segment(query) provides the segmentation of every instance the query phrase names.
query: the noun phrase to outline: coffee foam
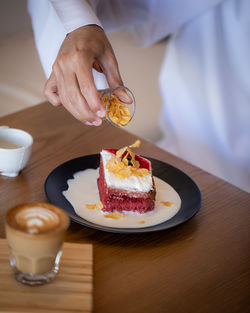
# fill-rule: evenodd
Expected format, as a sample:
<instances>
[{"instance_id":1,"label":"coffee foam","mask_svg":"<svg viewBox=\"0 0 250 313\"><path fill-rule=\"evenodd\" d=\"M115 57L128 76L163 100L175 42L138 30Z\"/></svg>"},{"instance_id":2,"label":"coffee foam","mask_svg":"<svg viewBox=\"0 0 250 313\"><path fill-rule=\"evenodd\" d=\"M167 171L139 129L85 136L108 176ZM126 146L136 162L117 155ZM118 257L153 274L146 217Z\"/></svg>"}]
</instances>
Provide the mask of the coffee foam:
<instances>
[{"instance_id":1,"label":"coffee foam","mask_svg":"<svg viewBox=\"0 0 250 313\"><path fill-rule=\"evenodd\" d=\"M38 207L34 207L32 208L27 208L17 212L16 217L15 215L16 222L21 228L26 230L28 232L33 234L52 230L58 226L60 222L58 215L54 212L45 208Z\"/></svg>"},{"instance_id":2,"label":"coffee foam","mask_svg":"<svg viewBox=\"0 0 250 313\"><path fill-rule=\"evenodd\" d=\"M8 224L13 228L20 231L31 234L42 234L50 232L61 228L65 228L65 225L68 226L68 219L66 215L63 211L56 207L52 205L48 204L35 203L33 204L21 205L14 208L8 212L6 219Z\"/></svg>"}]
</instances>

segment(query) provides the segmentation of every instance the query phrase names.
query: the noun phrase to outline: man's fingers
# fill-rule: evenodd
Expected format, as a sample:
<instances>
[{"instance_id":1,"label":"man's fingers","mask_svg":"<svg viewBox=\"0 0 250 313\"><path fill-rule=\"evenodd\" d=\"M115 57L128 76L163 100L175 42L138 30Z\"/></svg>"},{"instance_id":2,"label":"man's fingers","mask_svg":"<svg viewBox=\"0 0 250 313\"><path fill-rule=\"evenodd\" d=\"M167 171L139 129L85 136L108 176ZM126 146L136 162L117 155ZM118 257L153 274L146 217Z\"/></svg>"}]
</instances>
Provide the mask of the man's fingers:
<instances>
[{"instance_id":1,"label":"man's fingers","mask_svg":"<svg viewBox=\"0 0 250 313\"><path fill-rule=\"evenodd\" d=\"M49 78L45 85L44 90L45 91L43 91L46 98L52 105L57 106L61 105L61 103L60 98L58 94L58 90L57 85L56 78L53 72L52 73Z\"/></svg>"},{"instance_id":2,"label":"man's fingers","mask_svg":"<svg viewBox=\"0 0 250 313\"><path fill-rule=\"evenodd\" d=\"M79 88L81 93L84 97L87 102L90 109L97 117L102 118L105 116L105 110L102 103L100 99L100 97L95 85L92 70L92 65L90 62L89 64L85 63L83 57L78 63L79 66L76 69L76 75L78 82Z\"/></svg>"},{"instance_id":3,"label":"man's fingers","mask_svg":"<svg viewBox=\"0 0 250 313\"><path fill-rule=\"evenodd\" d=\"M75 118L84 123L88 122L92 125L96 125L96 126L100 125L102 121L98 118L96 116L91 110L86 100L82 94L81 94L76 76L69 66L62 67L55 65L53 69L57 78L59 95L61 101L64 106Z\"/></svg>"},{"instance_id":4,"label":"man's fingers","mask_svg":"<svg viewBox=\"0 0 250 313\"><path fill-rule=\"evenodd\" d=\"M95 69L99 72L103 72L107 79L109 86L112 88L123 85L114 53L110 44L104 32L100 27L93 25L88 25L79 28L68 34L63 42L53 67L53 72L46 85L44 92L47 99L55 106L62 104L75 117L79 120L87 124L96 125L100 125L105 114L105 110L95 85L92 70ZM126 92L117 91L118 97L124 102L131 103L131 98L129 98Z\"/></svg>"},{"instance_id":5,"label":"man's fingers","mask_svg":"<svg viewBox=\"0 0 250 313\"><path fill-rule=\"evenodd\" d=\"M114 93L120 100L122 102L126 104L132 104L133 102L134 101L132 96L131 93L124 89L120 88L118 88L118 89L114 91Z\"/></svg>"},{"instance_id":6,"label":"man's fingers","mask_svg":"<svg viewBox=\"0 0 250 313\"><path fill-rule=\"evenodd\" d=\"M107 80L109 87L112 88L123 85L123 82L121 78L119 70L117 60L116 62L115 56L111 53L107 53L101 60L101 64L102 68Z\"/></svg>"},{"instance_id":7,"label":"man's fingers","mask_svg":"<svg viewBox=\"0 0 250 313\"><path fill-rule=\"evenodd\" d=\"M123 82L121 78L117 62L114 55L110 54L109 54L103 62L104 62L103 66L103 70L110 88L115 88L119 86L123 86ZM132 104L133 103L133 99L131 95L124 89L119 88L115 91L115 95L124 103L128 104Z\"/></svg>"}]
</instances>

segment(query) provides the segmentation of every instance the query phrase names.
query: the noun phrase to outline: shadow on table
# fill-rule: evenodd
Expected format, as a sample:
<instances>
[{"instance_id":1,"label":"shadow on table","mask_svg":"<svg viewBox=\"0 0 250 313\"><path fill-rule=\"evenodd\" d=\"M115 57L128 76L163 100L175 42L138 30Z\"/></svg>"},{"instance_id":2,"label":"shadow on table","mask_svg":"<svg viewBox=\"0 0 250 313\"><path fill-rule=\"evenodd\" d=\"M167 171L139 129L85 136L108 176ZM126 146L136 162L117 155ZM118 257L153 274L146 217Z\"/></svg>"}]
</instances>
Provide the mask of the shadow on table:
<instances>
[{"instance_id":1,"label":"shadow on table","mask_svg":"<svg viewBox=\"0 0 250 313\"><path fill-rule=\"evenodd\" d=\"M194 218L189 221L179 226L170 229L148 233L129 234L125 234L113 233L96 230L89 228L85 227L74 222L71 223L70 231L67 236L66 240L68 241L93 243L93 245L97 244L102 246L125 247L134 248L157 247L169 244L173 244L178 242L192 240L194 237L194 235L198 228L198 223L197 218Z\"/></svg>"}]
</instances>

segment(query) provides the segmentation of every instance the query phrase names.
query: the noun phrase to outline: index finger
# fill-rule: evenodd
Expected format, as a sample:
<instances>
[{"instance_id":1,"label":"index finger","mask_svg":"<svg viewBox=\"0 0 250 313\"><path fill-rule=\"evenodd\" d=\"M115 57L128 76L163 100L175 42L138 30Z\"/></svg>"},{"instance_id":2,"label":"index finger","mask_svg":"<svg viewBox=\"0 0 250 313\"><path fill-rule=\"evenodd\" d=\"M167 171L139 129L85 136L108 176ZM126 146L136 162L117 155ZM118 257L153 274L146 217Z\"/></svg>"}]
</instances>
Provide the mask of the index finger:
<instances>
[{"instance_id":1,"label":"index finger","mask_svg":"<svg viewBox=\"0 0 250 313\"><path fill-rule=\"evenodd\" d=\"M89 63L88 65L83 58L80 62L80 66L76 69L75 73L78 81L79 87L79 88L81 92L88 104L88 105L92 112L96 114L99 118L103 118L105 115L105 110L100 98L99 94L95 85L93 76L92 67Z\"/></svg>"}]
</instances>

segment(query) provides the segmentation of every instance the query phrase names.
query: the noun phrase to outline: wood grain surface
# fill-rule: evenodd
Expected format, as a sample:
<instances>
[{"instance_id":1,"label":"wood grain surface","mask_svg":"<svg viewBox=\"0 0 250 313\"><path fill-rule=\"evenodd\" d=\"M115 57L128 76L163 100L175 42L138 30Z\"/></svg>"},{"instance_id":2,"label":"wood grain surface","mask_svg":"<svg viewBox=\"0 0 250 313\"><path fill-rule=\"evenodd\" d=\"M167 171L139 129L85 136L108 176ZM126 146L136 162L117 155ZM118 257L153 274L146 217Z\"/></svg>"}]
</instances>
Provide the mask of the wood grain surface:
<instances>
[{"instance_id":1,"label":"wood grain surface","mask_svg":"<svg viewBox=\"0 0 250 313\"><path fill-rule=\"evenodd\" d=\"M92 312L93 276L93 256L92 245L88 244L84 244L64 243L63 254L61 259L59 272L53 282L44 285L31 287L24 285L16 281L9 264L9 253L6 239L0 239L0 272L1 276L0 283L0 312L20 313L23 312L27 313L31 312L44 313L48 312L53 313L65 312L66 313L77 312L85 313Z\"/></svg>"},{"instance_id":2,"label":"wood grain surface","mask_svg":"<svg viewBox=\"0 0 250 313\"><path fill-rule=\"evenodd\" d=\"M94 247L94 312L118 312L123 313L132 312L209 313L239 313L250 312L250 266L250 238L249 234L250 220L250 198L249 194L162 150L150 143L143 140L138 153L164 161L184 171L198 184L203 197L201 210L193 219L173 229L154 233L139 235L130 235L106 233L87 228L72 222L67 235L67 241L75 242L92 243ZM37 106L0 119L0 124L23 129L31 133L34 138L33 152L29 164L17 178L0 177L0 212L1 216L0 235L4 238L3 218L7 210L16 204L34 201L46 201L44 190L44 182L47 176L55 167L68 160L80 156L97 153L103 148L118 148L132 143L137 139L134 135L105 123L100 127L89 127L83 125L72 117L62 108L55 108L46 103Z\"/></svg>"}]
</instances>

